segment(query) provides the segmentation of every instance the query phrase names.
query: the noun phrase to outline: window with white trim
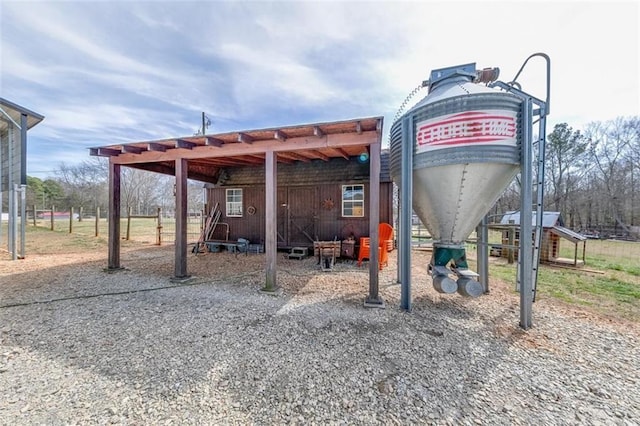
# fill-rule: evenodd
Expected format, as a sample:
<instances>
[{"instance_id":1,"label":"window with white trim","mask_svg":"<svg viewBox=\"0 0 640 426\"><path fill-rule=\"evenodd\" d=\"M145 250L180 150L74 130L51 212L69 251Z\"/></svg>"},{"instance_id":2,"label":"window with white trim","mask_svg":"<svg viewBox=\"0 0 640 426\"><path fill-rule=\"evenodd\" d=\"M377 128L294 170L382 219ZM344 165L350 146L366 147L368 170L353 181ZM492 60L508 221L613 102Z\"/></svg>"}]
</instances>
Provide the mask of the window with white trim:
<instances>
[{"instance_id":1,"label":"window with white trim","mask_svg":"<svg viewBox=\"0 0 640 426\"><path fill-rule=\"evenodd\" d=\"M243 217L243 212L242 205L243 207L242 196L242 189L226 189L226 217Z\"/></svg>"},{"instance_id":2,"label":"window with white trim","mask_svg":"<svg viewBox=\"0 0 640 426\"><path fill-rule=\"evenodd\" d=\"M342 185L342 217L364 217L364 185Z\"/></svg>"}]
</instances>

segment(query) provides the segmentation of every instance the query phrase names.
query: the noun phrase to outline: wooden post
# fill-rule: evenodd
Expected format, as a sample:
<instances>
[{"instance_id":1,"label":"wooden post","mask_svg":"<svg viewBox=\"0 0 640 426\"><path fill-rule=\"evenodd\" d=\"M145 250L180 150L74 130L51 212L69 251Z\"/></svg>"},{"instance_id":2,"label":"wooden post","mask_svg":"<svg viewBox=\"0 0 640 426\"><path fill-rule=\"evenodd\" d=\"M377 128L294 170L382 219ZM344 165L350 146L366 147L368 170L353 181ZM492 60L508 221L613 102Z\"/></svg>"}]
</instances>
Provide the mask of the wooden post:
<instances>
[{"instance_id":1,"label":"wooden post","mask_svg":"<svg viewBox=\"0 0 640 426\"><path fill-rule=\"evenodd\" d=\"M73 220L74 208L72 207L70 207L69 212L69 233L72 233L73 227Z\"/></svg>"},{"instance_id":2,"label":"wooden post","mask_svg":"<svg viewBox=\"0 0 640 426\"><path fill-rule=\"evenodd\" d=\"M175 279L182 280L190 277L187 273L187 188L187 179L188 165L186 159L180 158L175 160L176 196L175 213L176 217L175 242Z\"/></svg>"},{"instance_id":3,"label":"wooden post","mask_svg":"<svg viewBox=\"0 0 640 426\"><path fill-rule=\"evenodd\" d=\"M161 246L162 242L162 210L158 206L157 211L157 233L156 244Z\"/></svg>"},{"instance_id":4,"label":"wooden post","mask_svg":"<svg viewBox=\"0 0 640 426\"><path fill-rule=\"evenodd\" d=\"M120 262L120 203L121 187L120 183L121 173L121 165L110 162L109 165L109 205L108 218L109 240L108 265L109 270L121 269Z\"/></svg>"},{"instance_id":5,"label":"wooden post","mask_svg":"<svg viewBox=\"0 0 640 426\"><path fill-rule=\"evenodd\" d=\"M100 208L98 207L96 207L95 222L95 237L98 237L99 235L99 226Z\"/></svg>"},{"instance_id":6,"label":"wooden post","mask_svg":"<svg viewBox=\"0 0 640 426\"><path fill-rule=\"evenodd\" d=\"M266 265L266 273L264 291L275 291L277 284L277 276L276 272L277 268L277 153L271 151L267 151L265 157L265 243Z\"/></svg>"},{"instance_id":7,"label":"wooden post","mask_svg":"<svg viewBox=\"0 0 640 426\"><path fill-rule=\"evenodd\" d=\"M34 203L33 208L33 224L35 228L37 225L37 220L36 222L37 216L36 206Z\"/></svg>"},{"instance_id":8,"label":"wooden post","mask_svg":"<svg viewBox=\"0 0 640 426\"><path fill-rule=\"evenodd\" d=\"M129 206L127 211L128 213L127 217L127 221L126 240L128 241L130 240L130 236L131 218L132 208L130 207Z\"/></svg>"},{"instance_id":9,"label":"wooden post","mask_svg":"<svg viewBox=\"0 0 640 426\"><path fill-rule=\"evenodd\" d=\"M52 205L50 215L51 213L50 220L50 229L53 231L55 227L54 224L54 219L55 207L56 206Z\"/></svg>"},{"instance_id":10,"label":"wooden post","mask_svg":"<svg viewBox=\"0 0 640 426\"><path fill-rule=\"evenodd\" d=\"M378 236L380 216L379 212L380 208L380 184L381 158L381 148L380 141L369 146L369 216L370 255L369 270L369 292L365 300L365 306L372 307L378 306L381 307L385 305L379 294L379 272L380 266L379 234ZM384 246L383 250L387 250Z\"/></svg>"}]
</instances>

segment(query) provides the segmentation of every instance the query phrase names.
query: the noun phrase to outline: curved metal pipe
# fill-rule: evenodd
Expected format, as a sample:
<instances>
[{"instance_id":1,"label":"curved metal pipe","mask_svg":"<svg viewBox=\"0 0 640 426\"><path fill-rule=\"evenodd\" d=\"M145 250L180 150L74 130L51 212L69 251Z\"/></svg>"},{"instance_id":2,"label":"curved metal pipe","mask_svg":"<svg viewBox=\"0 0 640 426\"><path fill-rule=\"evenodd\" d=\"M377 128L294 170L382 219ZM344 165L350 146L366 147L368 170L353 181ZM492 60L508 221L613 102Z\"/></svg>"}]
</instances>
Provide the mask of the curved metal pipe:
<instances>
[{"instance_id":1,"label":"curved metal pipe","mask_svg":"<svg viewBox=\"0 0 640 426\"><path fill-rule=\"evenodd\" d=\"M516 74L512 81L507 84L512 85L517 84L516 81L526 65L528 61L532 58L537 56L541 57L546 60L546 65L547 79L546 84L545 115L548 115L550 112L550 58L547 54L540 52L536 52L538 53L531 54L524 62L519 70Z\"/></svg>"}]
</instances>

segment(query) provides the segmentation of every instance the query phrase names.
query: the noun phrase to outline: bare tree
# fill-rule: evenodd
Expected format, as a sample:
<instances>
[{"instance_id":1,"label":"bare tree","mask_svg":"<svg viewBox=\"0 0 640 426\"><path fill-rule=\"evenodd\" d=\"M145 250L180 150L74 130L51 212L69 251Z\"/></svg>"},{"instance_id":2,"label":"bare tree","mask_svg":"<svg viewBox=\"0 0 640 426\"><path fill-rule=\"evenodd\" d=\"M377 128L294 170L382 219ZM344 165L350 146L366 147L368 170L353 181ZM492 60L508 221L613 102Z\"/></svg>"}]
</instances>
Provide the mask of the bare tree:
<instances>
[{"instance_id":1,"label":"bare tree","mask_svg":"<svg viewBox=\"0 0 640 426\"><path fill-rule=\"evenodd\" d=\"M102 158L92 156L91 160L84 161L77 165L68 165L63 162L55 172L57 177L56 181L64 188L67 207L81 207L88 208L105 207L107 204L108 189L107 178L107 162Z\"/></svg>"},{"instance_id":2,"label":"bare tree","mask_svg":"<svg viewBox=\"0 0 640 426\"><path fill-rule=\"evenodd\" d=\"M122 169L121 189L122 205L126 209L131 209L134 214L153 214L154 210L159 206L163 193L167 191L167 187L164 182L171 178L162 174L126 167Z\"/></svg>"},{"instance_id":3,"label":"bare tree","mask_svg":"<svg viewBox=\"0 0 640 426\"><path fill-rule=\"evenodd\" d=\"M587 170L584 166L587 155L587 143L580 131L574 131L567 123L562 123L555 126L553 132L548 135L546 147L546 168L547 180L550 191L551 204L555 210L561 212L567 218L573 227L574 217L577 213L575 202L571 203L569 201L572 196L576 194L577 186Z\"/></svg>"},{"instance_id":4,"label":"bare tree","mask_svg":"<svg viewBox=\"0 0 640 426\"><path fill-rule=\"evenodd\" d=\"M627 174L629 170L627 162L630 147L635 137L633 127L629 125L628 119L619 118L605 123L599 122L593 122L588 125L585 134L589 144L589 156L596 172L594 176L602 186L602 195L607 201L607 212L612 224L616 229L619 225L627 234L631 231L625 221L625 212L623 208L623 201L628 191L626 186Z\"/></svg>"}]
</instances>

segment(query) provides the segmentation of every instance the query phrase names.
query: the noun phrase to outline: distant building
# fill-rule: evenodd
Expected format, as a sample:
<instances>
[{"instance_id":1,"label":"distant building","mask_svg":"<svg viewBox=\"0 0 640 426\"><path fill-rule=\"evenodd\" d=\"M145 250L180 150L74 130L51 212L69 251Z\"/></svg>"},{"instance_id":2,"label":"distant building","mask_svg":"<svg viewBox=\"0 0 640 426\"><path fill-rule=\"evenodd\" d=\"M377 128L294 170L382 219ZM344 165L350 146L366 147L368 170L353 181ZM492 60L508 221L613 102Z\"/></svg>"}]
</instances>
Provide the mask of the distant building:
<instances>
[{"instance_id":1,"label":"distant building","mask_svg":"<svg viewBox=\"0 0 640 426\"><path fill-rule=\"evenodd\" d=\"M587 237L564 227L564 224L560 212L548 212L543 212L542 225L543 229L540 250L540 262L547 263L569 264L575 266L584 266L585 260L586 243ZM520 234L520 211L511 211L504 214L499 224L489 225L490 229L500 230L502 233L502 242L503 246L508 246L511 239L510 233L514 231L513 241L515 246L519 246ZM562 239L571 242L574 246L573 259L567 258L560 257L560 245ZM582 242L582 259L578 260L578 244ZM535 228L536 222L536 212L532 211L532 224ZM508 250L503 249L500 254L504 257L507 257ZM514 254L517 259L517 249Z\"/></svg>"}]
</instances>

